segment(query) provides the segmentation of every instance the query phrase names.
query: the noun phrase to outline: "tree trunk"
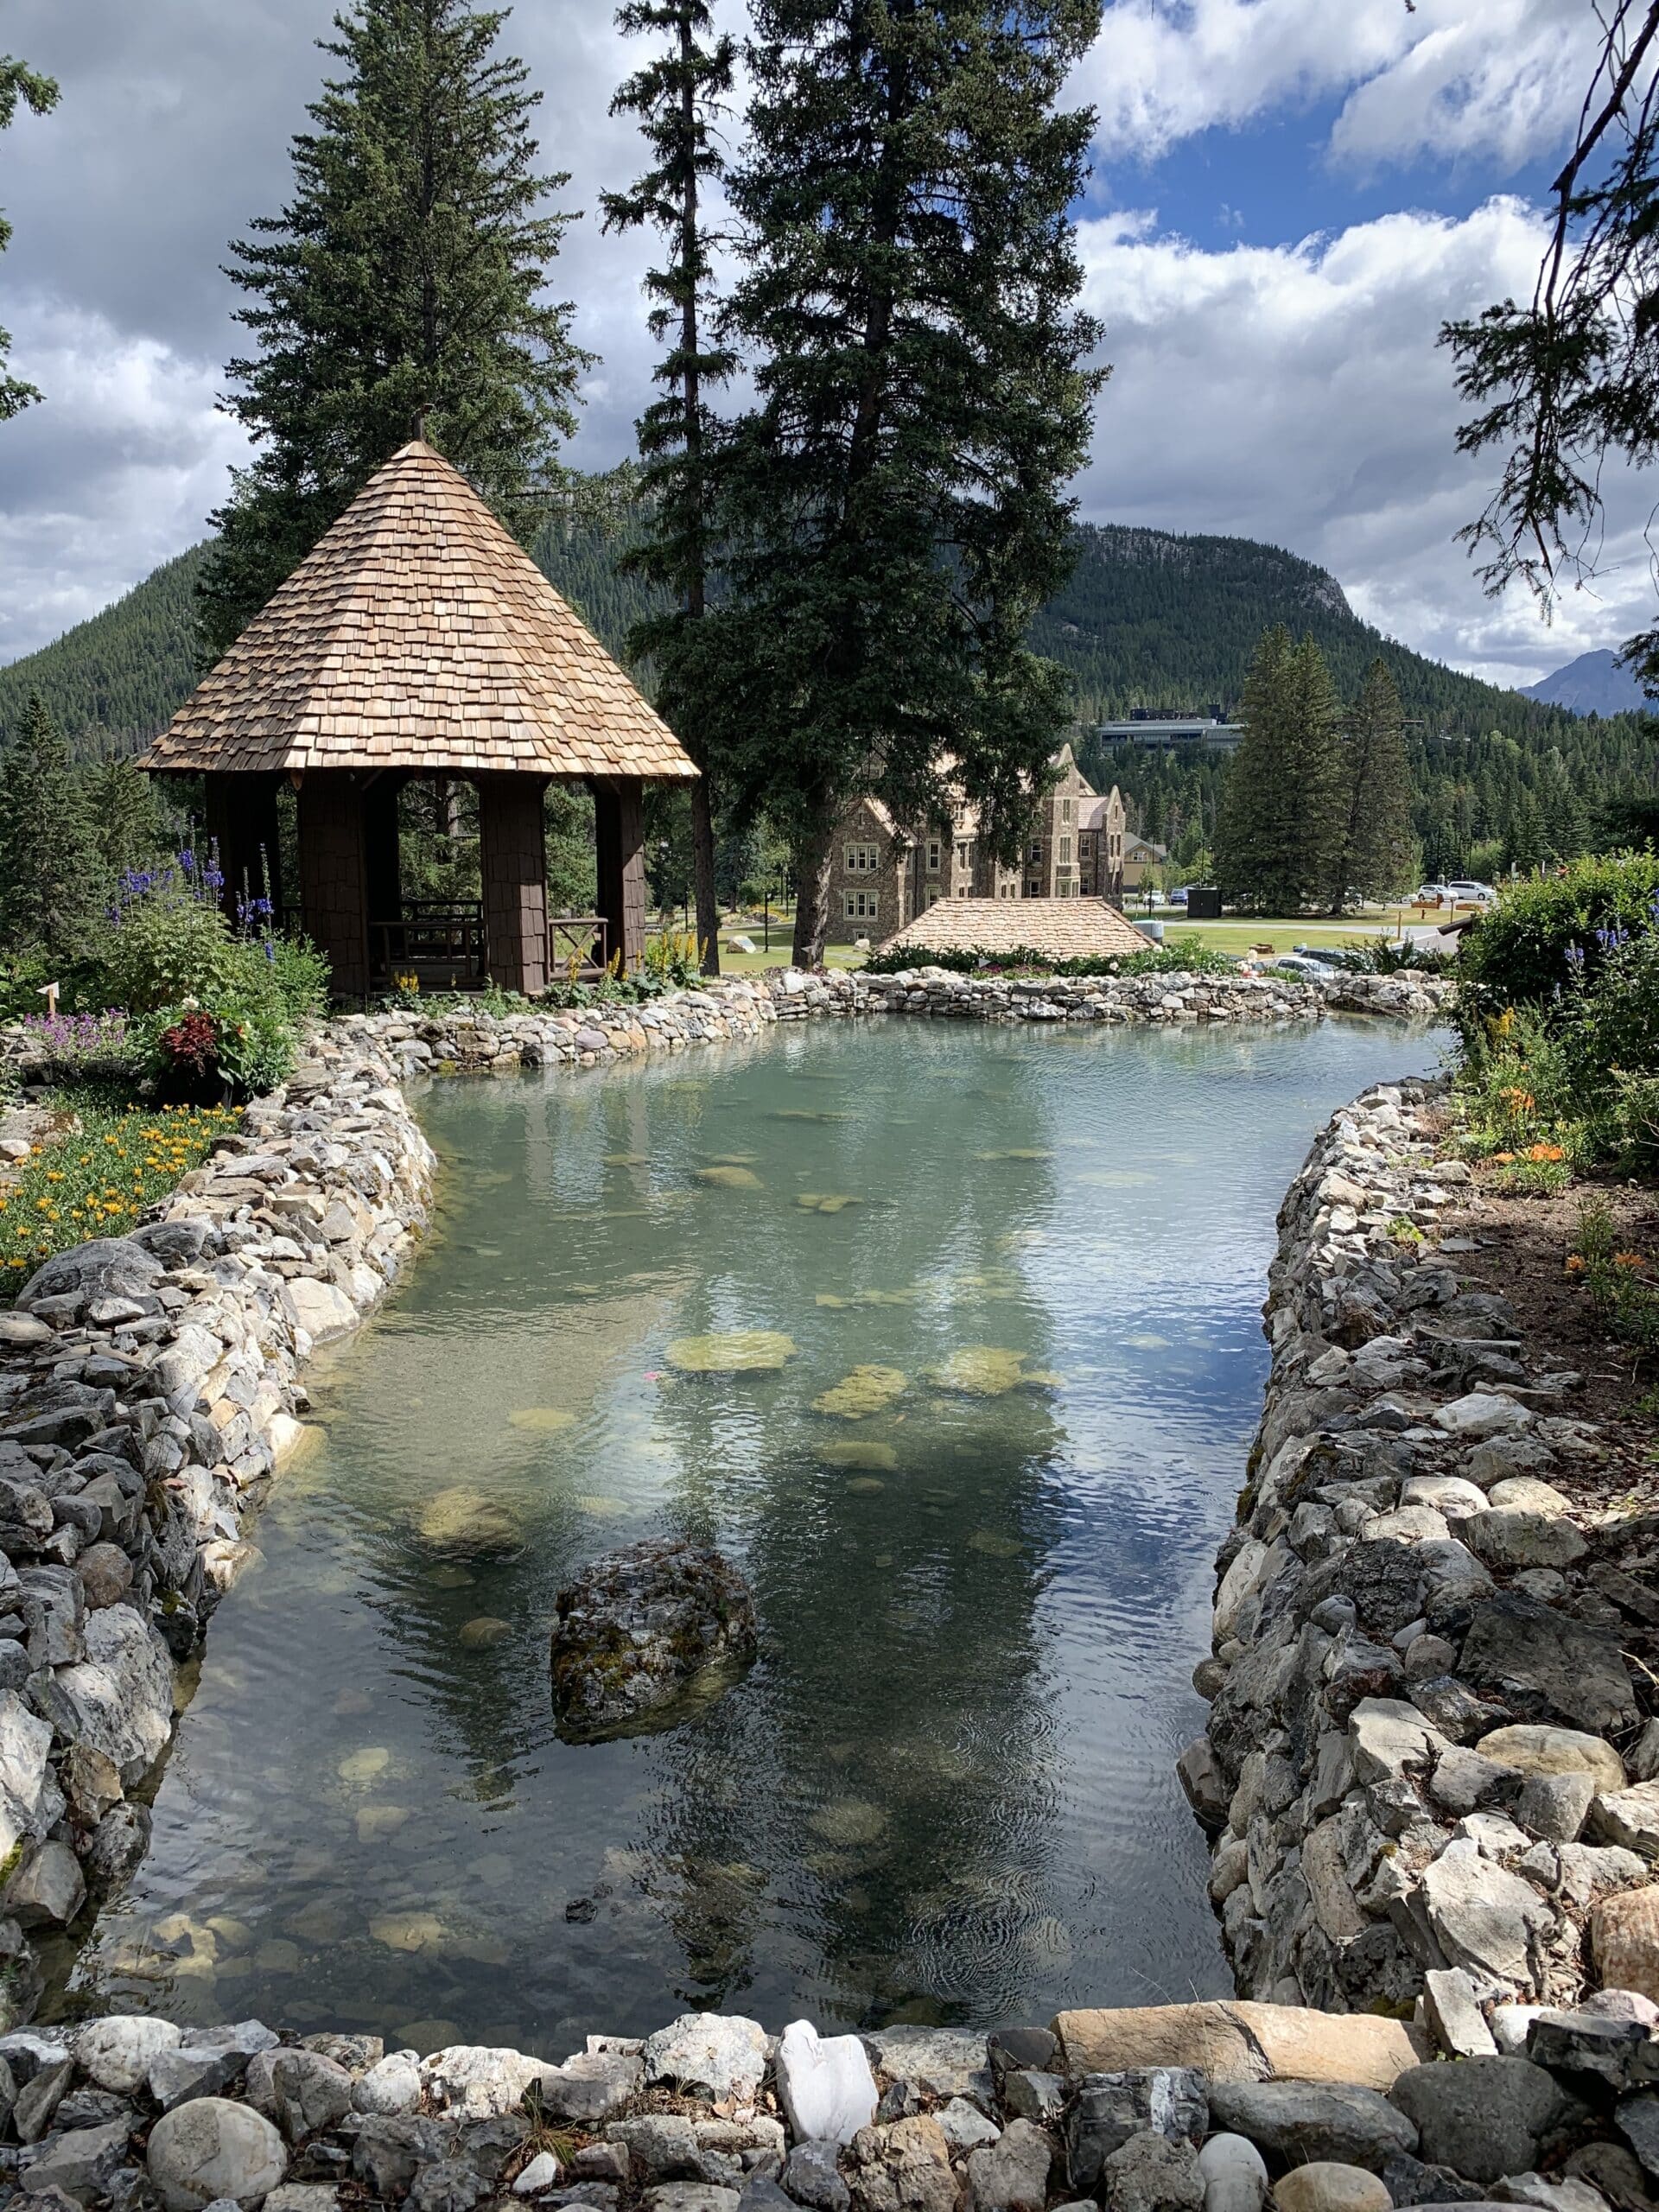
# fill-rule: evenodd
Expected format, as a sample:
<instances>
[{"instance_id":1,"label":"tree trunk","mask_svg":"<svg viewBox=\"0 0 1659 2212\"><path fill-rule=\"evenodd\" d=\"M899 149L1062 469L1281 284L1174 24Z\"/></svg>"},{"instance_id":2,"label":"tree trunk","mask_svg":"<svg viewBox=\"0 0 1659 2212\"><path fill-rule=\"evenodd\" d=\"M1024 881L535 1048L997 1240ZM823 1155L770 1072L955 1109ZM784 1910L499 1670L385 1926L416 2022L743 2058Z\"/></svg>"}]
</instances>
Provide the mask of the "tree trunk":
<instances>
[{"instance_id":1,"label":"tree trunk","mask_svg":"<svg viewBox=\"0 0 1659 2212\"><path fill-rule=\"evenodd\" d=\"M719 922L720 912L715 878L715 854L712 810L706 773L691 788L691 810L696 925L702 973L713 978L720 974Z\"/></svg>"},{"instance_id":2,"label":"tree trunk","mask_svg":"<svg viewBox=\"0 0 1659 2212\"><path fill-rule=\"evenodd\" d=\"M829 920L829 891L836 819L833 804L826 795L819 799L812 826L796 844L793 855L797 876L797 901L791 957L794 966L810 969L821 966Z\"/></svg>"}]
</instances>

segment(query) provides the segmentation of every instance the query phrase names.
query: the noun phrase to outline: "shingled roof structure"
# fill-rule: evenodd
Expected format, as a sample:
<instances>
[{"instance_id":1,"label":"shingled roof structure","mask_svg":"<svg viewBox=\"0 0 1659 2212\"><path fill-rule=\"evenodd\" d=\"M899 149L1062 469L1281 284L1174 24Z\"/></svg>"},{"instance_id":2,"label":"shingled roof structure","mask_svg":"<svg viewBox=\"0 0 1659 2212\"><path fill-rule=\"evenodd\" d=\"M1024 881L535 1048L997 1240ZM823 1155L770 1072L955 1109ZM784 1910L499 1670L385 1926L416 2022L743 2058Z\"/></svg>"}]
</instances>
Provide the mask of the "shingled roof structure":
<instances>
[{"instance_id":1,"label":"shingled roof structure","mask_svg":"<svg viewBox=\"0 0 1659 2212\"><path fill-rule=\"evenodd\" d=\"M1147 951L1149 941L1113 905L1100 898L1004 899L939 899L884 944L883 951L914 950L918 965L925 964L930 952L973 950L994 956L1028 950L1052 959L1121 956Z\"/></svg>"},{"instance_id":2,"label":"shingled roof structure","mask_svg":"<svg viewBox=\"0 0 1659 2212\"><path fill-rule=\"evenodd\" d=\"M418 438L381 467L254 620L138 763L152 773L201 774L207 834L218 848L227 904L267 883L281 908L279 804L294 806L301 926L328 957L335 995L356 1002L408 971L441 983L490 982L533 996L568 963L591 972L613 959L632 967L645 946L644 784L694 779L699 772L671 730L454 467ZM404 899L399 843L399 787L421 776L476 786L480 898L446 904ZM585 781L594 796L598 912L559 918L548 912L543 797L551 780Z\"/></svg>"},{"instance_id":3,"label":"shingled roof structure","mask_svg":"<svg viewBox=\"0 0 1659 2212\"><path fill-rule=\"evenodd\" d=\"M417 440L404 446L371 480L194 693L140 762L156 772L396 769L457 775L502 770L556 778L612 776L689 780L698 772L670 729L462 476L431 447Z\"/></svg>"}]
</instances>

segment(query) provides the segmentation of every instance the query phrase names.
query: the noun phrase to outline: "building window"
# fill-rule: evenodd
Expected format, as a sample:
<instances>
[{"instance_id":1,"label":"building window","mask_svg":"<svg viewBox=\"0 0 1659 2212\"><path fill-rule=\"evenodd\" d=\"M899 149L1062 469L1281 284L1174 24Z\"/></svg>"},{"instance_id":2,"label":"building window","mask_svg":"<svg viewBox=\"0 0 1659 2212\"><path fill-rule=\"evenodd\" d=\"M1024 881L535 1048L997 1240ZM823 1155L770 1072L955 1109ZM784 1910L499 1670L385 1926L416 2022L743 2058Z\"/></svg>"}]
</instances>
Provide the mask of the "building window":
<instances>
[{"instance_id":1,"label":"building window","mask_svg":"<svg viewBox=\"0 0 1659 2212\"><path fill-rule=\"evenodd\" d=\"M1027 856L1028 865L1039 865L1042 855L1042 843L1040 838L1033 838L1029 842Z\"/></svg>"},{"instance_id":2,"label":"building window","mask_svg":"<svg viewBox=\"0 0 1659 2212\"><path fill-rule=\"evenodd\" d=\"M1058 841L1058 861L1063 866L1070 864L1071 856L1071 839L1068 836L1062 836Z\"/></svg>"},{"instance_id":3,"label":"building window","mask_svg":"<svg viewBox=\"0 0 1659 2212\"><path fill-rule=\"evenodd\" d=\"M1029 898L1037 898L1039 894L1040 886L1037 880L1033 879L1027 880L1026 887L1026 895Z\"/></svg>"},{"instance_id":4,"label":"building window","mask_svg":"<svg viewBox=\"0 0 1659 2212\"><path fill-rule=\"evenodd\" d=\"M1074 800L1067 797L1061 801L1061 820L1068 824L1074 819Z\"/></svg>"},{"instance_id":5,"label":"building window","mask_svg":"<svg viewBox=\"0 0 1659 2212\"><path fill-rule=\"evenodd\" d=\"M849 874L875 873L879 866L880 849L874 843L863 844L848 844L844 853L845 872Z\"/></svg>"},{"instance_id":6,"label":"building window","mask_svg":"<svg viewBox=\"0 0 1659 2212\"><path fill-rule=\"evenodd\" d=\"M929 874L936 874L940 871L942 856L942 841L937 837L928 840L926 847L926 869Z\"/></svg>"},{"instance_id":7,"label":"building window","mask_svg":"<svg viewBox=\"0 0 1659 2212\"><path fill-rule=\"evenodd\" d=\"M878 896L873 892L847 890L843 893L843 916L845 919L876 921L878 914Z\"/></svg>"}]
</instances>

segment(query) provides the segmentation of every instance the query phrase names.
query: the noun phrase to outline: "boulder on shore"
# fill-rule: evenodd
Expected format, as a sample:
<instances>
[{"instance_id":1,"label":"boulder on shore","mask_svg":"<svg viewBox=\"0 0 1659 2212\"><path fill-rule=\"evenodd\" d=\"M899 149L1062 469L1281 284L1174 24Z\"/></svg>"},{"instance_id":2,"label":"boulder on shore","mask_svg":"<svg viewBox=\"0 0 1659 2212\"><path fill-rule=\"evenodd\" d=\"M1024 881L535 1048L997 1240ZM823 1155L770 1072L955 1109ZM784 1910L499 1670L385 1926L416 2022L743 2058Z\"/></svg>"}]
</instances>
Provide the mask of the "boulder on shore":
<instances>
[{"instance_id":1,"label":"boulder on shore","mask_svg":"<svg viewBox=\"0 0 1659 2212\"><path fill-rule=\"evenodd\" d=\"M721 1554L683 1540L653 1539L594 1560L557 1596L550 1654L552 1692L560 1735L569 1740L588 1740L672 1724L676 1701L692 1688L719 1693L754 1657L758 1642L752 1597L742 1578Z\"/></svg>"}]
</instances>

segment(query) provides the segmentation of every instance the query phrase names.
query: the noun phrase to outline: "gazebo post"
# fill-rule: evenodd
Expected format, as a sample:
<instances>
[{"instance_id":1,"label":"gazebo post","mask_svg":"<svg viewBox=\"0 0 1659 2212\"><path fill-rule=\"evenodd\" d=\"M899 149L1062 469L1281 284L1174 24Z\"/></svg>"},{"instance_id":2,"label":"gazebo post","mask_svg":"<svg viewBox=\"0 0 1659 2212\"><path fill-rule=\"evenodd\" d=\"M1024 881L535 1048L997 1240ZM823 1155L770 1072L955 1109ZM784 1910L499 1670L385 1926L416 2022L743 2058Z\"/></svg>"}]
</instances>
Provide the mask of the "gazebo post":
<instances>
[{"instance_id":1,"label":"gazebo post","mask_svg":"<svg viewBox=\"0 0 1659 2212\"><path fill-rule=\"evenodd\" d=\"M362 803L365 884L371 970L376 968L383 946L391 955L392 939L381 937L377 925L401 923L403 917L398 811L398 795L404 779L394 772L382 771L369 777L363 788Z\"/></svg>"},{"instance_id":2,"label":"gazebo post","mask_svg":"<svg viewBox=\"0 0 1659 2212\"><path fill-rule=\"evenodd\" d=\"M645 935L646 890L644 859L643 782L639 778L617 777L593 780L595 817L597 907L607 924L607 952L613 958L620 950L623 971L632 969L643 954Z\"/></svg>"},{"instance_id":3,"label":"gazebo post","mask_svg":"<svg viewBox=\"0 0 1659 2212\"><path fill-rule=\"evenodd\" d=\"M205 827L208 841L217 848L224 883L222 904L233 920L242 897L263 897L267 878L276 912L272 920L280 924L282 901L276 800L277 778L272 774L209 771L204 777Z\"/></svg>"},{"instance_id":4,"label":"gazebo post","mask_svg":"<svg viewBox=\"0 0 1659 2212\"><path fill-rule=\"evenodd\" d=\"M366 998L370 983L367 893L363 792L358 779L347 771L306 772L298 790L298 831L301 866L302 925L330 962L334 995L346 1001Z\"/></svg>"},{"instance_id":5,"label":"gazebo post","mask_svg":"<svg viewBox=\"0 0 1659 2212\"><path fill-rule=\"evenodd\" d=\"M535 997L548 987L549 944L543 798L545 779L518 773L480 773L474 779L479 799L480 858L485 935L489 976L495 986Z\"/></svg>"}]
</instances>

